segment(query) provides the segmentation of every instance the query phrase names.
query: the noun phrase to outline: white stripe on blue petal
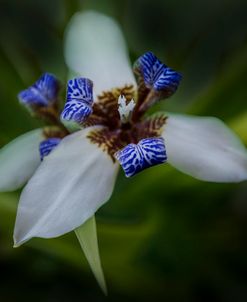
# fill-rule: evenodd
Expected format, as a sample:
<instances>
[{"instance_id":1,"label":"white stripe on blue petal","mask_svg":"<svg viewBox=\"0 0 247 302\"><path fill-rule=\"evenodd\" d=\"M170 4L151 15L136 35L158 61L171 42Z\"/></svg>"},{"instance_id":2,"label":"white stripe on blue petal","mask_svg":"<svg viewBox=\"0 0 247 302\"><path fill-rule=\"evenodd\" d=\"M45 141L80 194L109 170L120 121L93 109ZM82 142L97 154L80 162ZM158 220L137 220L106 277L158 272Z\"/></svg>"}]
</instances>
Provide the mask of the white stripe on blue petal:
<instances>
[{"instance_id":1,"label":"white stripe on blue petal","mask_svg":"<svg viewBox=\"0 0 247 302\"><path fill-rule=\"evenodd\" d=\"M168 67L164 64L151 52L147 52L137 60L136 64L138 69L140 70L142 75L144 79L145 84L148 88L153 89L158 91L167 90L171 92L169 93L174 93L176 90L182 77L179 73L175 71Z\"/></svg>"},{"instance_id":2,"label":"white stripe on blue petal","mask_svg":"<svg viewBox=\"0 0 247 302\"><path fill-rule=\"evenodd\" d=\"M92 92L93 86L93 82L90 80L86 78L75 78L73 79L68 81L67 92L67 101L72 100L76 100L84 102L85 104L92 105L93 101L93 96Z\"/></svg>"},{"instance_id":3,"label":"white stripe on blue petal","mask_svg":"<svg viewBox=\"0 0 247 302\"><path fill-rule=\"evenodd\" d=\"M69 121L74 122L79 124L83 123L92 112L93 96L93 83L89 79L83 78L76 78L68 81L67 90L67 98L65 106L63 111L61 115L61 121Z\"/></svg>"},{"instance_id":4,"label":"white stripe on blue petal","mask_svg":"<svg viewBox=\"0 0 247 302\"><path fill-rule=\"evenodd\" d=\"M34 84L25 90L21 91L18 96L20 102L25 105L30 106L34 105L41 106L48 106L54 102L56 101L58 92L59 90L59 83L57 79L53 75L48 73L44 73Z\"/></svg>"},{"instance_id":5,"label":"white stripe on blue petal","mask_svg":"<svg viewBox=\"0 0 247 302\"><path fill-rule=\"evenodd\" d=\"M143 139L136 144L129 144L123 149L119 151L115 154L116 159L119 161L125 173L126 177L130 177L145 169L150 167L156 165L166 162L167 158L164 140L162 137L155 137L151 138L147 138Z\"/></svg>"},{"instance_id":6,"label":"white stripe on blue petal","mask_svg":"<svg viewBox=\"0 0 247 302\"><path fill-rule=\"evenodd\" d=\"M39 148L41 160L45 159L43 158L47 156L48 156L53 149L60 143L61 140L62 139L53 137L54 138L49 138L41 142Z\"/></svg>"}]
</instances>

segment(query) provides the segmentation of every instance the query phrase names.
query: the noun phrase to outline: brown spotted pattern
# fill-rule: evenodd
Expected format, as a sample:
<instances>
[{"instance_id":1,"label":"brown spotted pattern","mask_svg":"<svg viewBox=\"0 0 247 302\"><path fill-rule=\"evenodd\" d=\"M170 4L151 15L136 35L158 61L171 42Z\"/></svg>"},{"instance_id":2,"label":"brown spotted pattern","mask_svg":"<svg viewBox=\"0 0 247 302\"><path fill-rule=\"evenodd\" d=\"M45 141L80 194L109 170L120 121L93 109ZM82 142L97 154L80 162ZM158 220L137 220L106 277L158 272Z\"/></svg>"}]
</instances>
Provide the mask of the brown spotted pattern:
<instances>
[{"instance_id":1,"label":"brown spotted pattern","mask_svg":"<svg viewBox=\"0 0 247 302\"><path fill-rule=\"evenodd\" d=\"M128 102L133 98L135 98L135 90L133 85L127 85L126 87L113 89L112 91L103 92L102 94L98 96L97 101L93 105L93 112L87 120L84 125L89 126L98 125L102 125L107 126L110 130L115 129L120 127L120 120L118 110L118 98L120 95L124 95Z\"/></svg>"},{"instance_id":2,"label":"brown spotted pattern","mask_svg":"<svg viewBox=\"0 0 247 302\"><path fill-rule=\"evenodd\" d=\"M46 139L51 138L57 137L55 138L61 138L61 139L68 135L69 133L66 129L61 127L55 126L48 126L43 128L43 134Z\"/></svg>"},{"instance_id":3,"label":"brown spotted pattern","mask_svg":"<svg viewBox=\"0 0 247 302\"><path fill-rule=\"evenodd\" d=\"M120 95L124 95L128 103L133 97L135 100L135 95L136 93L132 85L121 88L114 89L111 91L103 92L98 98L93 107L93 112L84 125L85 127L98 125L103 126L98 129L93 130L87 135L91 142L97 144L104 151L108 153L114 162L115 162L114 154L119 150L131 143L137 144L141 139L151 137L156 137L160 136L163 127L166 121L166 116L163 114L157 114L147 118L143 118L143 111L138 116L138 110L136 111L134 121L132 117L128 123L123 124L121 122L118 110L118 98ZM139 102L138 98L137 105Z\"/></svg>"}]
</instances>

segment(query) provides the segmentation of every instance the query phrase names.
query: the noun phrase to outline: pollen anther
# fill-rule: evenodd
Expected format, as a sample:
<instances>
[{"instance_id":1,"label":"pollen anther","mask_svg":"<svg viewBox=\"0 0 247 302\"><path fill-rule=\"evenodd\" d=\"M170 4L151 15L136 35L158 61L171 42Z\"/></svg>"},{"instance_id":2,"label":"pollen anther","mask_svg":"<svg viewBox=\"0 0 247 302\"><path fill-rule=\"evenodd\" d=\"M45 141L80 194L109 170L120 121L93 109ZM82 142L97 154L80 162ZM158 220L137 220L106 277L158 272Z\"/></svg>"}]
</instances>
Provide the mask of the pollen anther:
<instances>
[{"instance_id":1,"label":"pollen anther","mask_svg":"<svg viewBox=\"0 0 247 302\"><path fill-rule=\"evenodd\" d=\"M133 99L132 99L127 105L125 96L121 95L120 95L118 99L118 106L119 104L118 110L120 117L122 123L127 123L129 120L131 116L131 112L132 113L135 106L135 103Z\"/></svg>"}]
</instances>

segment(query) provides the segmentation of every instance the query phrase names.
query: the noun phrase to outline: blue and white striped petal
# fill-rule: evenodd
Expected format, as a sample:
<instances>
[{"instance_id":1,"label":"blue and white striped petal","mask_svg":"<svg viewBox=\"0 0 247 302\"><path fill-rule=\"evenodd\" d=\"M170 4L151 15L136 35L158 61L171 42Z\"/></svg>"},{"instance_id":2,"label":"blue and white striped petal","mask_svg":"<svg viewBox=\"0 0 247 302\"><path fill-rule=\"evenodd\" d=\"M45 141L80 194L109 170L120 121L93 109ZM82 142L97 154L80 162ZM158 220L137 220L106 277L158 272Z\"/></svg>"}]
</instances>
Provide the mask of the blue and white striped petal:
<instances>
[{"instance_id":1,"label":"blue and white striped petal","mask_svg":"<svg viewBox=\"0 0 247 302\"><path fill-rule=\"evenodd\" d=\"M145 84L147 88L152 89L159 92L166 91L167 96L173 94L176 90L179 84L182 77L181 74L168 67L164 64L151 52L147 52L136 61L134 68L138 69L142 76Z\"/></svg>"},{"instance_id":2,"label":"blue and white striped petal","mask_svg":"<svg viewBox=\"0 0 247 302\"><path fill-rule=\"evenodd\" d=\"M131 177L145 169L150 167L156 165L166 162L167 158L165 145L163 137L155 137L151 138L147 138L143 139L136 144L129 144L123 149L119 151L115 154L116 159L119 161L125 173L126 177Z\"/></svg>"},{"instance_id":3,"label":"blue and white striped petal","mask_svg":"<svg viewBox=\"0 0 247 302\"><path fill-rule=\"evenodd\" d=\"M55 147L60 143L61 139L60 138L52 137L54 138L49 138L41 142L39 148L40 153L41 161L43 161L44 157L48 156Z\"/></svg>"},{"instance_id":4,"label":"blue and white striped petal","mask_svg":"<svg viewBox=\"0 0 247 302\"><path fill-rule=\"evenodd\" d=\"M74 100L80 101L86 103L84 104L92 105L93 101L93 82L90 80L86 78L75 78L68 81L67 92L67 101Z\"/></svg>"},{"instance_id":5,"label":"blue and white striped petal","mask_svg":"<svg viewBox=\"0 0 247 302\"><path fill-rule=\"evenodd\" d=\"M61 120L66 124L69 122L77 124L83 123L92 112L93 96L93 84L91 80L84 78L76 78L68 81L67 90L67 98L65 106L63 111L61 115Z\"/></svg>"},{"instance_id":6,"label":"blue and white striped petal","mask_svg":"<svg viewBox=\"0 0 247 302\"><path fill-rule=\"evenodd\" d=\"M55 76L52 76L54 75L48 73L44 73L34 84L25 90L21 91L18 96L20 102L25 105L29 107L36 106L46 107L52 104L57 100L57 96L59 91L59 83Z\"/></svg>"}]
</instances>

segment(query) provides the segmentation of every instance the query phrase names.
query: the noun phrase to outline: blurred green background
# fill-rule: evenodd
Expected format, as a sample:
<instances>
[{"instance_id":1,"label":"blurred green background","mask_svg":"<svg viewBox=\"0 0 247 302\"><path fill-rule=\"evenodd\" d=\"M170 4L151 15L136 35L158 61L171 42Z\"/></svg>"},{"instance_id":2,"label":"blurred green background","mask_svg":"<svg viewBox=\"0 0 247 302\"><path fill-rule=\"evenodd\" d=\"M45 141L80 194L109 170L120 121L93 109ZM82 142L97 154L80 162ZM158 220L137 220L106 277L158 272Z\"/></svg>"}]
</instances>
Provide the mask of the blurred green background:
<instances>
[{"instance_id":1,"label":"blurred green background","mask_svg":"<svg viewBox=\"0 0 247 302\"><path fill-rule=\"evenodd\" d=\"M177 171L167 165L153 168L143 172L132 179L127 179L121 174L110 202L97 212L98 233L102 261L109 289L108 299L103 296L86 262L73 233L53 240L35 239L17 249L12 248L12 235L19 192L0 194L0 301L127 301L212 301L247 301L247 250L246 245L247 183L233 184L216 184L198 181ZM247 2L243 0L200 1L196 0L181 1L175 0L94 1L58 0L8 1L0 0L1 7L0 14L0 102L1 106L0 123L0 147L18 135L42 124L32 119L18 103L16 96L18 92L31 84L45 71L55 73L62 81L66 81L67 72L63 56L63 33L68 20L78 9L95 9L115 17L121 25L127 40L132 61L146 51L151 50L166 63L183 73L184 79L176 95L164 103L159 104L156 109L197 114L218 116L237 132L247 145L247 108L246 104L247 90Z\"/></svg>"}]
</instances>

